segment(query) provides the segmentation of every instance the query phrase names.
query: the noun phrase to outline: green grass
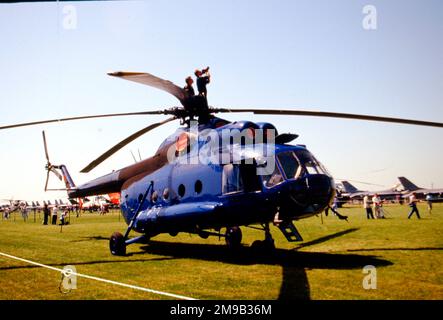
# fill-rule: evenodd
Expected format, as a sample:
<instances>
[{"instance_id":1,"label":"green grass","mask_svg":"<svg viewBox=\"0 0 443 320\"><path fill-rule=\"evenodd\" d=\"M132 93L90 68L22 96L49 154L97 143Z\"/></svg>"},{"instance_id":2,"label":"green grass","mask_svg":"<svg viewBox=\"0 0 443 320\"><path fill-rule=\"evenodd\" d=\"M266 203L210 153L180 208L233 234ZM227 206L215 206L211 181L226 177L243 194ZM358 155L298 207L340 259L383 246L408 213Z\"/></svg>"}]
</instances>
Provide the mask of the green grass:
<instances>
[{"instance_id":1,"label":"green grass","mask_svg":"<svg viewBox=\"0 0 443 320\"><path fill-rule=\"evenodd\" d=\"M195 235L181 234L174 238L168 235L161 235L152 239L149 245L135 244L128 247L128 257L116 257L109 254L108 239L113 230L123 232L126 226L116 211L104 216L85 213L79 218L71 217L71 223L60 232L60 226L43 226L37 217L38 222L34 223L32 214L26 223L16 215L16 220L0 221L0 252L61 268L67 265L75 265L77 272L120 282L201 299L443 299L443 204L436 204L431 215L422 203L419 208L423 219L406 219L409 206L386 206L388 220L366 220L363 208L341 208L341 213L349 216L349 224L332 216L323 217L323 225L319 216L295 222L305 241L301 243L288 243L278 229L271 227L277 248L275 254L254 254L248 246L256 239L262 239L262 232L242 227L244 248L235 254L224 247L224 240L212 237L206 240ZM162 296L82 278L77 280L77 289L65 294L59 293L61 275L57 272L0 256L0 299L169 299ZM364 275L361 269L366 265L375 265L377 272L377 290L364 290L362 284Z\"/></svg>"}]
</instances>

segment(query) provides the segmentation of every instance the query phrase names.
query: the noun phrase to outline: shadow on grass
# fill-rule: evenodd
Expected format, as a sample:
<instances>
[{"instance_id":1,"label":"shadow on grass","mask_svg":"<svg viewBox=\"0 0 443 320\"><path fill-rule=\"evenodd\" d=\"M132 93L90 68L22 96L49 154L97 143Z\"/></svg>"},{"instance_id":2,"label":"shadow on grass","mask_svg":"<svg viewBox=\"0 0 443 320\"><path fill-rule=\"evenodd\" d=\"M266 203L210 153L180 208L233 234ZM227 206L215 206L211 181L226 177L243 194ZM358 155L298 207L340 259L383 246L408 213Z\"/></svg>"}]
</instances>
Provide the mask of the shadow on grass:
<instances>
[{"instance_id":1,"label":"shadow on grass","mask_svg":"<svg viewBox=\"0 0 443 320\"><path fill-rule=\"evenodd\" d=\"M126 258L117 258L113 260L82 261L78 262L74 261L56 264L47 264L54 267L63 267L67 265L85 265L161 261L176 259L195 259L240 265L253 265L257 264L268 265L280 265L282 269L281 285L278 300L310 299L310 288L305 269L329 269L342 270L361 269L368 264L376 267L392 265L390 261L385 260L369 255L348 254L305 252L297 251L297 249L321 243L357 230L353 228L307 242L300 245L293 250L277 249L272 253L258 252L249 247L242 247L234 251L223 245L215 244L198 244L165 242L151 240L149 244L141 247L142 251L129 254ZM145 253L163 256L165 257L141 259L128 259L129 256L147 254ZM0 270L10 270L40 268L39 266L12 266L0 268ZM75 240L76 242L80 241L97 240L95 241L109 240L99 236L80 238L86 240ZM361 251L369 251L372 249L361 249ZM280 281L278 274L275 281Z\"/></svg>"},{"instance_id":2,"label":"shadow on grass","mask_svg":"<svg viewBox=\"0 0 443 320\"><path fill-rule=\"evenodd\" d=\"M171 243L172 242L151 241L149 245L140 248L144 251L133 254L142 254L147 253L151 254L169 256L175 258L183 258L196 259L241 265L252 265L256 264L273 265L279 265L283 267L282 276L282 282L278 300L310 299L310 289L305 269L335 269L339 270L360 269L367 265L373 265L377 267L392 265L390 261L384 260L373 256L350 254L318 253L312 252L301 252L290 250L277 249L272 253L266 254L262 252L258 252L249 247L242 247L234 251L222 245L206 244Z\"/></svg>"},{"instance_id":3,"label":"shadow on grass","mask_svg":"<svg viewBox=\"0 0 443 320\"><path fill-rule=\"evenodd\" d=\"M403 248L399 247L401 248L369 248L353 249L349 249L345 251L352 252L356 252L375 251L438 251L443 250L443 248L441 247L427 247L407 248Z\"/></svg>"},{"instance_id":4,"label":"shadow on grass","mask_svg":"<svg viewBox=\"0 0 443 320\"><path fill-rule=\"evenodd\" d=\"M81 237L80 239L74 240L69 241L71 242L76 242L93 241L109 241L109 237L97 236L88 236L86 237Z\"/></svg>"},{"instance_id":5,"label":"shadow on grass","mask_svg":"<svg viewBox=\"0 0 443 320\"><path fill-rule=\"evenodd\" d=\"M89 261L81 262L73 261L69 262L69 261L63 263L53 264L49 263L48 266L57 267L64 267L68 265L81 266L79 265L111 264L122 263L141 262L162 261L175 259L170 257L163 257L159 258L140 259L126 260L105 260ZM41 268L43 267L32 265L27 265L23 266L16 266L4 267L0 267L0 271L5 270L28 269Z\"/></svg>"},{"instance_id":6,"label":"shadow on grass","mask_svg":"<svg viewBox=\"0 0 443 320\"><path fill-rule=\"evenodd\" d=\"M295 250L300 249L305 247L314 245L322 243L333 239L355 231L359 230L359 228L352 228L350 229L349 229L342 231L329 235L310 241L302 243L298 245L293 249Z\"/></svg>"}]
</instances>

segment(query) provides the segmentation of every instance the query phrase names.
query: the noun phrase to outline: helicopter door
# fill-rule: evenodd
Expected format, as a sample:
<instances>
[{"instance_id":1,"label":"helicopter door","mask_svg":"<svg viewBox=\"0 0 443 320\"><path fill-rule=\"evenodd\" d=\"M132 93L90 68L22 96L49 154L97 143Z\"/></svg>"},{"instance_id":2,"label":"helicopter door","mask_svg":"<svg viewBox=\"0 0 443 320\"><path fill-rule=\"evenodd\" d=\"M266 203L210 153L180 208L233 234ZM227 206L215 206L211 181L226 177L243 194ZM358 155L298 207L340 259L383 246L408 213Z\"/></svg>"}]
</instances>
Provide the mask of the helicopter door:
<instances>
[{"instance_id":1,"label":"helicopter door","mask_svg":"<svg viewBox=\"0 0 443 320\"><path fill-rule=\"evenodd\" d=\"M244 191L242 178L240 174L240 170L239 165L229 164L227 164L223 166L222 189L223 194L234 193Z\"/></svg>"},{"instance_id":2,"label":"helicopter door","mask_svg":"<svg viewBox=\"0 0 443 320\"><path fill-rule=\"evenodd\" d=\"M241 176L243 183L245 192L249 192L260 191L261 189L261 183L259 177L256 172L256 165L252 164L241 164L240 166L240 170Z\"/></svg>"},{"instance_id":3,"label":"helicopter door","mask_svg":"<svg viewBox=\"0 0 443 320\"><path fill-rule=\"evenodd\" d=\"M246 191L244 192L252 192L261 190L261 186L259 178L256 173L256 166L252 164L228 164L223 167L223 173L222 186L223 194Z\"/></svg>"}]
</instances>

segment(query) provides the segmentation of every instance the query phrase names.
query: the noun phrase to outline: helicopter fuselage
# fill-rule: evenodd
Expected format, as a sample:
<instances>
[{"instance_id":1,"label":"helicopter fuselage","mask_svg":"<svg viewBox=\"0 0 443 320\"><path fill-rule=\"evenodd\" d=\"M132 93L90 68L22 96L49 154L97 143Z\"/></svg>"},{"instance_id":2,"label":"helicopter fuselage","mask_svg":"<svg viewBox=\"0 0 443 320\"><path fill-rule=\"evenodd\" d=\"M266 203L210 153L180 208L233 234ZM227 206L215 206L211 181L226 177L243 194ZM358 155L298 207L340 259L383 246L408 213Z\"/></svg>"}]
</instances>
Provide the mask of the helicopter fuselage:
<instances>
[{"instance_id":1,"label":"helicopter fuselage","mask_svg":"<svg viewBox=\"0 0 443 320\"><path fill-rule=\"evenodd\" d=\"M136 215L131 225L132 229L149 237L162 233L176 234L180 232L198 233L202 230L217 229L224 227L269 223L277 218L281 220L296 220L318 214L328 206L335 193L334 180L323 167L304 146L296 145L261 143L232 143L233 139L229 139L228 147L221 145L204 149L208 142L207 135L203 137L194 137L190 128L181 128L164 142L153 157L94 180L70 191L69 197L79 197L101 193L120 192L120 202L122 214L128 226ZM252 126L250 122L226 123L215 130L222 143L223 138L220 132L227 127L243 130ZM202 151L210 159L202 162ZM197 134L205 128L200 127ZM260 169L265 172L257 174ZM260 130L255 125L253 129ZM218 161L224 157L225 161Z\"/></svg>"}]
</instances>

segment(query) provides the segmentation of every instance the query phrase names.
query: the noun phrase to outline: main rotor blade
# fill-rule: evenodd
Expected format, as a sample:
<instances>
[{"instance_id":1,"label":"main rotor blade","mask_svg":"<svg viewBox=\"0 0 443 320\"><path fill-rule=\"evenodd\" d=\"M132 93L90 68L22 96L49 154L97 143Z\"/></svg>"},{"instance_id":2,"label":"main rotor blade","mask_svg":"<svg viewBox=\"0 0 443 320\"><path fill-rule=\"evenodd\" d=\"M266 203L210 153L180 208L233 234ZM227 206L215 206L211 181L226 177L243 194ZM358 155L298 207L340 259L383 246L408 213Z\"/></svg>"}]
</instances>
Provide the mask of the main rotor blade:
<instances>
[{"instance_id":1,"label":"main rotor blade","mask_svg":"<svg viewBox=\"0 0 443 320\"><path fill-rule=\"evenodd\" d=\"M131 135L117 144L100 156L85 167L79 172L86 173L90 171L113 154L128 144L142 135L162 125L172 121L176 119L176 117L172 117L163 121L152 124L142 129Z\"/></svg>"},{"instance_id":2,"label":"main rotor blade","mask_svg":"<svg viewBox=\"0 0 443 320\"><path fill-rule=\"evenodd\" d=\"M213 108L209 111L216 113L220 112L223 113L250 113L268 115L289 115L302 116L325 117L336 118L353 119L371 121L386 122L407 124L414 125L427 126L438 127L443 128L443 123L417 120L411 119L397 118L377 116L366 115L358 114L340 113L334 112L312 111L302 110L284 110L262 109L235 109L217 108Z\"/></svg>"},{"instance_id":3,"label":"main rotor blade","mask_svg":"<svg viewBox=\"0 0 443 320\"><path fill-rule=\"evenodd\" d=\"M38 121L22 123L4 126L0 126L0 130L26 126L29 126L50 123L68 121L77 120L97 118L114 117L122 116L145 115L156 115L167 114L165 110L158 110L156 111L150 111L136 112L122 113L106 114L96 115L82 116L63 118Z\"/></svg>"},{"instance_id":4,"label":"main rotor blade","mask_svg":"<svg viewBox=\"0 0 443 320\"><path fill-rule=\"evenodd\" d=\"M149 73L143 72L132 72L119 71L115 72L109 72L108 75L132 81L154 87L161 90L168 92L174 96L183 104L186 97L186 91L182 88L176 85L171 81L160 78Z\"/></svg>"},{"instance_id":5,"label":"main rotor blade","mask_svg":"<svg viewBox=\"0 0 443 320\"><path fill-rule=\"evenodd\" d=\"M49 163L49 157L48 152L46 139L45 135L45 131L42 131L43 139L45 153L47 162Z\"/></svg>"}]
</instances>

